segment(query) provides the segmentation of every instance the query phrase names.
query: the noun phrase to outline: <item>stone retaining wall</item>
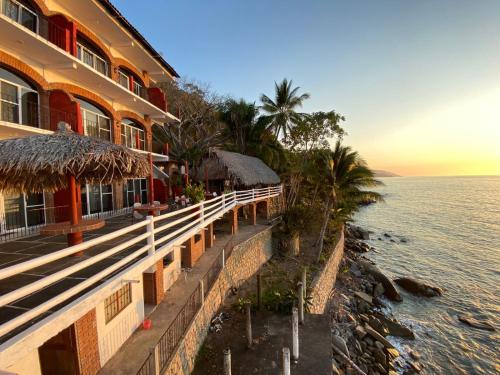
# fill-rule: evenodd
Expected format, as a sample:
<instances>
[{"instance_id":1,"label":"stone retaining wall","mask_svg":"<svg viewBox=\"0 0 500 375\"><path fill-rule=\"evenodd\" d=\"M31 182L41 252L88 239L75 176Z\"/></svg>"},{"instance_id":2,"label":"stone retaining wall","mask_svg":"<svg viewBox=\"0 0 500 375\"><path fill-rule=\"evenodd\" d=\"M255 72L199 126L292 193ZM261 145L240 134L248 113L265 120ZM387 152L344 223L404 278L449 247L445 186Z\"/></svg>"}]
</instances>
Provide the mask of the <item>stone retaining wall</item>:
<instances>
[{"instance_id":1,"label":"stone retaining wall","mask_svg":"<svg viewBox=\"0 0 500 375\"><path fill-rule=\"evenodd\" d=\"M340 237L333 251L330 255L323 267L312 281L309 294L311 297L312 306L311 304L310 312L314 314L322 314L325 312L331 292L334 287L340 263L344 253L344 231L342 227Z\"/></svg>"},{"instance_id":2,"label":"stone retaining wall","mask_svg":"<svg viewBox=\"0 0 500 375\"><path fill-rule=\"evenodd\" d=\"M270 259L273 254L272 243L272 227L269 227L250 238L244 242L235 246L223 269L208 294L201 309L196 315L181 341L164 374L175 375L183 374L186 375L190 374L194 367L197 354L207 335L210 322L213 317L222 305L231 287L238 287L255 274L260 268L264 264Z\"/></svg>"}]
</instances>

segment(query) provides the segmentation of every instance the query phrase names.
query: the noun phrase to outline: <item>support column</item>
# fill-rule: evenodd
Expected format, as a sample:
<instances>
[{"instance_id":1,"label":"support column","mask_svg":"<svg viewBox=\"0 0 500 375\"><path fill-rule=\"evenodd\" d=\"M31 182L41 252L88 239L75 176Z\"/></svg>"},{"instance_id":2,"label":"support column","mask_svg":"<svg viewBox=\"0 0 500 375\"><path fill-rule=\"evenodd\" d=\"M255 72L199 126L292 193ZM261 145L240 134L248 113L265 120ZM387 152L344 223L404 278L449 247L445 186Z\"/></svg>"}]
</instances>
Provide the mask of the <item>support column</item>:
<instances>
[{"instance_id":1,"label":"support column","mask_svg":"<svg viewBox=\"0 0 500 375\"><path fill-rule=\"evenodd\" d=\"M229 212L230 217L230 221L232 229L232 233L235 234L238 232L238 208L236 207Z\"/></svg>"},{"instance_id":2,"label":"support column","mask_svg":"<svg viewBox=\"0 0 500 375\"><path fill-rule=\"evenodd\" d=\"M202 230L194 236L189 239L184 243L184 247L181 254L181 262L183 267L187 267L192 268L203 253L205 248L205 232L206 231Z\"/></svg>"},{"instance_id":3,"label":"support column","mask_svg":"<svg viewBox=\"0 0 500 375\"><path fill-rule=\"evenodd\" d=\"M144 302L147 304L158 305L162 301L164 297L163 276L163 259L160 259L153 268L152 266L153 270L149 269L143 273L143 280Z\"/></svg>"},{"instance_id":4,"label":"support column","mask_svg":"<svg viewBox=\"0 0 500 375\"><path fill-rule=\"evenodd\" d=\"M101 369L100 362L97 328L96 315L95 309L93 309L79 319L73 324L76 344L75 347L76 348L79 373L83 375L95 375Z\"/></svg>"},{"instance_id":5,"label":"support column","mask_svg":"<svg viewBox=\"0 0 500 375\"><path fill-rule=\"evenodd\" d=\"M213 247L214 243L214 235L213 222L206 227L205 234L205 249L207 249Z\"/></svg>"},{"instance_id":6,"label":"support column","mask_svg":"<svg viewBox=\"0 0 500 375\"><path fill-rule=\"evenodd\" d=\"M256 225L257 223L257 205L256 203L252 203L250 206L251 212L251 221L253 225Z\"/></svg>"}]
</instances>

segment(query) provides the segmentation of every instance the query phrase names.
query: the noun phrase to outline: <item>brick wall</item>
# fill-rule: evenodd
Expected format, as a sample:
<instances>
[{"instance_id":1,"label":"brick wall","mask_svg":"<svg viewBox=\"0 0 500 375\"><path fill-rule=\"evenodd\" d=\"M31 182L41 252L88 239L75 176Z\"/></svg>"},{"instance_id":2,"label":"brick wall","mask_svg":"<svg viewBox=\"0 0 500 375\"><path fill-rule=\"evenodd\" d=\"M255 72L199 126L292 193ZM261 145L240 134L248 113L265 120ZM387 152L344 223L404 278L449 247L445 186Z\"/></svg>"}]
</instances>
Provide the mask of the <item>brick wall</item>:
<instances>
[{"instance_id":1,"label":"brick wall","mask_svg":"<svg viewBox=\"0 0 500 375\"><path fill-rule=\"evenodd\" d=\"M332 289L334 288L339 266L344 253L344 232L342 228L341 235L333 251L330 255L325 264L311 283L310 293L312 305L311 304L310 312L314 314L322 314L325 312Z\"/></svg>"},{"instance_id":2,"label":"brick wall","mask_svg":"<svg viewBox=\"0 0 500 375\"><path fill-rule=\"evenodd\" d=\"M233 251L227 260L226 265L215 282L212 288L208 293L202 307L195 317L178 347L173 357L164 374L175 375L183 374L188 375L193 370L197 353L204 341L206 337L211 319L221 306L230 288L234 286L238 287L257 272L263 264L267 262L272 256L272 227L269 227L242 243L234 247Z\"/></svg>"},{"instance_id":3,"label":"brick wall","mask_svg":"<svg viewBox=\"0 0 500 375\"><path fill-rule=\"evenodd\" d=\"M95 309L93 309L86 314L74 323L74 328L78 361L81 375L95 375L100 369L100 362L97 330L96 313Z\"/></svg>"}]
</instances>

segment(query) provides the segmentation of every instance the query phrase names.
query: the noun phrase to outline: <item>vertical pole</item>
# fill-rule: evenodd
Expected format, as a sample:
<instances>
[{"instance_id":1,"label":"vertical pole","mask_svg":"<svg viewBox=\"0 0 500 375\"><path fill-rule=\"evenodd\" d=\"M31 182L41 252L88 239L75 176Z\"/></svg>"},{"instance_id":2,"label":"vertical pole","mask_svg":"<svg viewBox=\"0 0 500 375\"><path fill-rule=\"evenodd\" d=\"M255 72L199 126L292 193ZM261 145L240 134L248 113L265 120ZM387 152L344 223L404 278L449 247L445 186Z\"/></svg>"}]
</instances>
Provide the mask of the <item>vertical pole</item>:
<instances>
[{"instance_id":1,"label":"vertical pole","mask_svg":"<svg viewBox=\"0 0 500 375\"><path fill-rule=\"evenodd\" d=\"M253 341L252 336L252 332L251 313L251 303L247 302L245 305L246 311L246 324L247 344L247 348L251 348L252 346Z\"/></svg>"},{"instance_id":2,"label":"vertical pole","mask_svg":"<svg viewBox=\"0 0 500 375\"><path fill-rule=\"evenodd\" d=\"M146 228L149 235L147 238L147 243L149 247L148 252L148 256L152 256L154 254L155 250L155 246L154 241L155 243L154 230L154 217L150 215L146 217L147 223L147 224Z\"/></svg>"},{"instance_id":3,"label":"vertical pole","mask_svg":"<svg viewBox=\"0 0 500 375\"><path fill-rule=\"evenodd\" d=\"M184 174L185 180L185 185L187 186L189 183L189 171L188 167L189 169L188 161L186 160L184 161L185 167L185 176Z\"/></svg>"},{"instance_id":4,"label":"vertical pole","mask_svg":"<svg viewBox=\"0 0 500 375\"><path fill-rule=\"evenodd\" d=\"M200 280L200 291L201 301L201 305L203 305L205 297L204 284L203 280Z\"/></svg>"},{"instance_id":5,"label":"vertical pole","mask_svg":"<svg viewBox=\"0 0 500 375\"><path fill-rule=\"evenodd\" d=\"M297 307L293 307L292 312L292 357L295 362L298 361L299 357L299 324L298 311Z\"/></svg>"},{"instance_id":6,"label":"vertical pole","mask_svg":"<svg viewBox=\"0 0 500 375\"><path fill-rule=\"evenodd\" d=\"M202 201L200 205L200 223L203 224L204 222L204 201Z\"/></svg>"},{"instance_id":7,"label":"vertical pole","mask_svg":"<svg viewBox=\"0 0 500 375\"><path fill-rule=\"evenodd\" d=\"M149 373L153 375L159 375L160 373L159 354L159 347L157 344L156 346L150 349L151 356L152 358L150 362L149 361L150 365Z\"/></svg>"},{"instance_id":8,"label":"vertical pole","mask_svg":"<svg viewBox=\"0 0 500 375\"><path fill-rule=\"evenodd\" d=\"M262 290L263 286L262 281L262 275L260 271L257 276L257 296L258 310L260 311L262 308Z\"/></svg>"},{"instance_id":9,"label":"vertical pole","mask_svg":"<svg viewBox=\"0 0 500 375\"><path fill-rule=\"evenodd\" d=\"M302 279L303 291L304 299L306 299L307 295L307 286L306 288L307 282L307 270L305 266L302 271Z\"/></svg>"},{"instance_id":10,"label":"vertical pole","mask_svg":"<svg viewBox=\"0 0 500 375\"><path fill-rule=\"evenodd\" d=\"M222 214L224 214L225 208L225 195L226 195L223 191L222 196Z\"/></svg>"},{"instance_id":11,"label":"vertical pole","mask_svg":"<svg viewBox=\"0 0 500 375\"><path fill-rule=\"evenodd\" d=\"M225 348L223 353L224 357L223 362L224 371L223 372L224 375L231 375L231 352L229 348Z\"/></svg>"},{"instance_id":12,"label":"vertical pole","mask_svg":"<svg viewBox=\"0 0 500 375\"><path fill-rule=\"evenodd\" d=\"M225 250L223 247L222 252L222 268L225 268Z\"/></svg>"},{"instance_id":13,"label":"vertical pole","mask_svg":"<svg viewBox=\"0 0 500 375\"><path fill-rule=\"evenodd\" d=\"M290 375L290 352L289 348L286 347L282 349L282 367L283 375Z\"/></svg>"},{"instance_id":14,"label":"vertical pole","mask_svg":"<svg viewBox=\"0 0 500 375\"><path fill-rule=\"evenodd\" d=\"M302 282L299 282L298 285L298 297L299 301L298 305L299 315L299 322L300 324L304 324L304 297L303 286Z\"/></svg>"},{"instance_id":15,"label":"vertical pole","mask_svg":"<svg viewBox=\"0 0 500 375\"><path fill-rule=\"evenodd\" d=\"M154 186L153 171L153 167L152 154L150 151L149 156L150 171L149 178L149 203L152 204L153 204L154 198Z\"/></svg>"},{"instance_id":16,"label":"vertical pole","mask_svg":"<svg viewBox=\"0 0 500 375\"><path fill-rule=\"evenodd\" d=\"M77 186L75 177L72 175L68 175L68 186L70 198L70 225L77 225L80 221L78 209L77 192ZM75 233L68 233L67 238L68 246L76 245L83 242L83 232L77 232ZM84 252L80 252L74 255L82 255Z\"/></svg>"}]
</instances>

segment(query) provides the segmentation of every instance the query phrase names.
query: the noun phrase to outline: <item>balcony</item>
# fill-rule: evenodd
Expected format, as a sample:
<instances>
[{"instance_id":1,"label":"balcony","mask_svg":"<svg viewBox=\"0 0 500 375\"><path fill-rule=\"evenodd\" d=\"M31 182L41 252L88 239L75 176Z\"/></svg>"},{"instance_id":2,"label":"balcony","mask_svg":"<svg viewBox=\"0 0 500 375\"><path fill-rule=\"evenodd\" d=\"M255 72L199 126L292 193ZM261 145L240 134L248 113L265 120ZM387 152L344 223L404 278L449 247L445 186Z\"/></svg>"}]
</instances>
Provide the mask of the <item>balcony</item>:
<instances>
[{"instance_id":1,"label":"balcony","mask_svg":"<svg viewBox=\"0 0 500 375\"><path fill-rule=\"evenodd\" d=\"M11 0L0 0L2 8L0 15L0 35L2 35L2 49L9 51L15 55L20 55L28 60L34 61L42 66L47 67L49 72L55 73L72 82L114 102L121 104L135 112L147 115L154 119L163 120L178 120L175 116L159 108L147 100L144 90L138 90L137 93L122 86L103 73L107 68L99 61L90 63L90 57L83 61L70 54L63 49L66 42L62 34L65 30L60 28L49 20L36 18L36 22L25 22L21 16L15 17L15 12L8 12L5 4L16 3ZM46 30L47 38L45 38L39 33L40 29ZM49 36L53 43L47 40Z\"/></svg>"}]
</instances>

